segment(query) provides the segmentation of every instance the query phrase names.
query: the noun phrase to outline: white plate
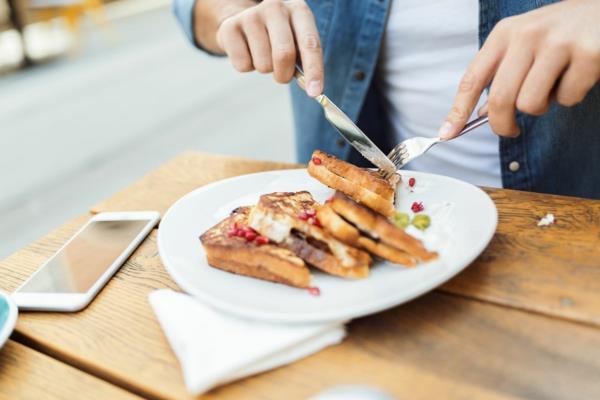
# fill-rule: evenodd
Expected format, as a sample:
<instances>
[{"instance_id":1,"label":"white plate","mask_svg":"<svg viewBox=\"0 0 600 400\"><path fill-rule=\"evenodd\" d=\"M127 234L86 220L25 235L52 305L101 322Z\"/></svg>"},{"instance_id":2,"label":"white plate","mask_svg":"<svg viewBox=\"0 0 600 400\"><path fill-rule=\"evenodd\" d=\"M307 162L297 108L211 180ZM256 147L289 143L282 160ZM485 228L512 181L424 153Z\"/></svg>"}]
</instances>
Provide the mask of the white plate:
<instances>
[{"instance_id":1,"label":"white plate","mask_svg":"<svg viewBox=\"0 0 600 400\"><path fill-rule=\"evenodd\" d=\"M398 209L407 212L414 201L422 201L427 215L431 215L432 223L422 239L428 248L438 251L440 255L438 260L409 269L379 261L375 262L368 279L352 281L313 271L313 285L320 288L321 296L311 296L307 291L225 272L211 267L207 264L204 251L198 239L203 232L225 217L237 206L255 204L261 194L279 191L293 191L308 190L321 203L333 192L309 176L304 169L265 172L241 176L217 182L192 191L176 202L168 211L161 222L158 235L158 248L163 263L177 284L186 292L226 312L249 318L280 322L308 323L350 319L370 314L404 303L444 283L470 264L485 248L494 234L497 223L497 211L491 199L479 188L452 178L403 170L404 183L412 176L417 182L413 191L409 191L406 184L402 184ZM420 234L418 230L412 228L411 233Z\"/></svg>"},{"instance_id":2,"label":"white plate","mask_svg":"<svg viewBox=\"0 0 600 400\"><path fill-rule=\"evenodd\" d=\"M3 294L5 293L0 292L0 348L2 348L5 343L12 332L16 323L18 313L17 308L8 295Z\"/></svg>"}]
</instances>

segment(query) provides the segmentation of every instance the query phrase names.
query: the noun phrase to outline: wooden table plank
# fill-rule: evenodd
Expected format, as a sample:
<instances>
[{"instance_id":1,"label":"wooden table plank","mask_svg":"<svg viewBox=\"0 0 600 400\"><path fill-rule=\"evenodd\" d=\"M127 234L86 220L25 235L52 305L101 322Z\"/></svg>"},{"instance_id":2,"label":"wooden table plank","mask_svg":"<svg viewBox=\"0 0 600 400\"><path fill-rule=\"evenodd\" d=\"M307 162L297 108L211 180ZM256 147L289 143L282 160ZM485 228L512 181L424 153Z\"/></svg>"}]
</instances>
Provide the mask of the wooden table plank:
<instances>
[{"instance_id":1,"label":"wooden table plank","mask_svg":"<svg viewBox=\"0 0 600 400\"><path fill-rule=\"evenodd\" d=\"M0 351L0 399L20 399L24 400L55 399L75 399L80 398L104 400L109 399L139 399L135 395L53 359L14 341L9 340Z\"/></svg>"},{"instance_id":2,"label":"wooden table plank","mask_svg":"<svg viewBox=\"0 0 600 400\"><path fill-rule=\"evenodd\" d=\"M292 365L229 385L210 393L206 398L304 398L335 384L358 383L376 386L402 398L460 397L465 398L599 398L600 390L597 374L600 369L600 332L597 328L440 293L433 293L407 305L351 323L349 338L341 345L333 347ZM145 396L171 398L187 398L178 366L148 305L147 294L155 288L176 287L162 267L157 251L154 231L88 309L76 314L41 313L22 313L17 326L17 333L31 345L82 369ZM38 259L47 257L85 221L79 220L57 231L46 239L34 244L0 264L0 276L9 271L20 270L22 275L35 269ZM12 275L11 281L0 280L0 289L11 290L20 282Z\"/></svg>"},{"instance_id":3,"label":"wooden table plank","mask_svg":"<svg viewBox=\"0 0 600 400\"><path fill-rule=\"evenodd\" d=\"M482 300L578 321L600 325L600 201L507 190L486 189L499 209L499 223L496 235L487 249L469 268L441 289L445 291ZM198 187L223 178L247 172L253 172L275 168L288 168L296 165L278 164L188 152L174 159L135 184L94 207L93 212L144 209L155 209L164 210L181 196ZM556 225L548 227L537 227L537 221L548 212L553 212L557 219Z\"/></svg>"},{"instance_id":4,"label":"wooden table plank","mask_svg":"<svg viewBox=\"0 0 600 400\"><path fill-rule=\"evenodd\" d=\"M489 194L499 209L499 222L496 234L487 249L476 261L457 277L441 288L445 291L487 301L592 324L600 325L600 201L507 190L489 190ZM549 212L555 215L556 223L548 227L537 227L537 221Z\"/></svg>"}]
</instances>

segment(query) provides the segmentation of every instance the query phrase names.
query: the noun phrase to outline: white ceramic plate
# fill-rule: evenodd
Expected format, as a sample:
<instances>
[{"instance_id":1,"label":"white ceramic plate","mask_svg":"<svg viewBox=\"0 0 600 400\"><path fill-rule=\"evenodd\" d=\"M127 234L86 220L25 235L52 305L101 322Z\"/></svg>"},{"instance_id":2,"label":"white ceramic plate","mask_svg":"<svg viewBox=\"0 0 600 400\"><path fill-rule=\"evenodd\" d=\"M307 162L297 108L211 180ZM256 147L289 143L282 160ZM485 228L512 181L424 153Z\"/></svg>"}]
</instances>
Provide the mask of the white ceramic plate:
<instances>
[{"instance_id":1,"label":"white ceramic plate","mask_svg":"<svg viewBox=\"0 0 600 400\"><path fill-rule=\"evenodd\" d=\"M8 295L3 294L5 293L0 292L0 348L2 348L5 343L12 332L16 323L18 313L17 308Z\"/></svg>"},{"instance_id":2,"label":"white ceramic plate","mask_svg":"<svg viewBox=\"0 0 600 400\"><path fill-rule=\"evenodd\" d=\"M497 211L491 199L479 188L455 179L431 174L403 171L404 182L410 177L416 178L416 185L412 191L403 182L400 192L399 211L409 211L413 201L421 201L432 220L431 226L422 237L426 246L440 254L438 260L409 269L381 261L376 261L367 279L352 281L313 271L313 285L320 288L321 296L311 296L307 291L225 272L211 267L207 264L204 251L198 239L203 232L225 217L237 206L255 204L261 194L279 191L292 191L309 190L318 201L323 201L332 194L331 190L309 176L304 169L265 172L241 176L217 182L193 191L180 199L166 213L160 225L158 236L158 246L161 258L171 276L184 291L226 312L249 318L280 322L308 323L350 319L370 314L402 304L444 283L470 264L485 248L494 234L497 223ZM409 232L417 235L422 232L412 228Z\"/></svg>"}]
</instances>

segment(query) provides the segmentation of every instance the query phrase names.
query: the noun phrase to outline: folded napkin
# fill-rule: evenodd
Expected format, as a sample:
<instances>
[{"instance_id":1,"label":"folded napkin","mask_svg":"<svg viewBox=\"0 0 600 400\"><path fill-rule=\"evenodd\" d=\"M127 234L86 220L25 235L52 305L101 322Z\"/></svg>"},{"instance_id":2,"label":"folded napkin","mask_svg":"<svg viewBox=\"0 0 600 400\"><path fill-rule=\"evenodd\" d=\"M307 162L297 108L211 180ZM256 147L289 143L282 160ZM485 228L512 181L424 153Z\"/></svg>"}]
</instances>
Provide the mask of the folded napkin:
<instances>
[{"instance_id":1,"label":"folded napkin","mask_svg":"<svg viewBox=\"0 0 600 400\"><path fill-rule=\"evenodd\" d=\"M153 291L149 296L149 301L166 336L181 366L186 387L191 394L196 395L203 393L216 386L293 362L331 345L341 342L345 335L344 322L310 325L288 325L267 323L239 318L221 313L190 296L167 289Z\"/></svg>"}]
</instances>

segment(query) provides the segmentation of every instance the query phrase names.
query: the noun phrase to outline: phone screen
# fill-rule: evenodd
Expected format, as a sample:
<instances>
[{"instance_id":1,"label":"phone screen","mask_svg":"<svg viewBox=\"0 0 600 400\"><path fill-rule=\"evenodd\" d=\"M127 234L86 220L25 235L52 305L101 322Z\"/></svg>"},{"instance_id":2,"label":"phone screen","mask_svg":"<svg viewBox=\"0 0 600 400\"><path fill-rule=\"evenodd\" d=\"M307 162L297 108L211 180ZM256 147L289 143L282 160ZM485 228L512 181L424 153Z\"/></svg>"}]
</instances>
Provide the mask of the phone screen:
<instances>
[{"instance_id":1,"label":"phone screen","mask_svg":"<svg viewBox=\"0 0 600 400\"><path fill-rule=\"evenodd\" d=\"M93 285L127 248L149 222L148 220L120 220L116 221L92 221L81 231L64 247L49 260L19 291L27 293L86 293Z\"/></svg>"}]
</instances>

